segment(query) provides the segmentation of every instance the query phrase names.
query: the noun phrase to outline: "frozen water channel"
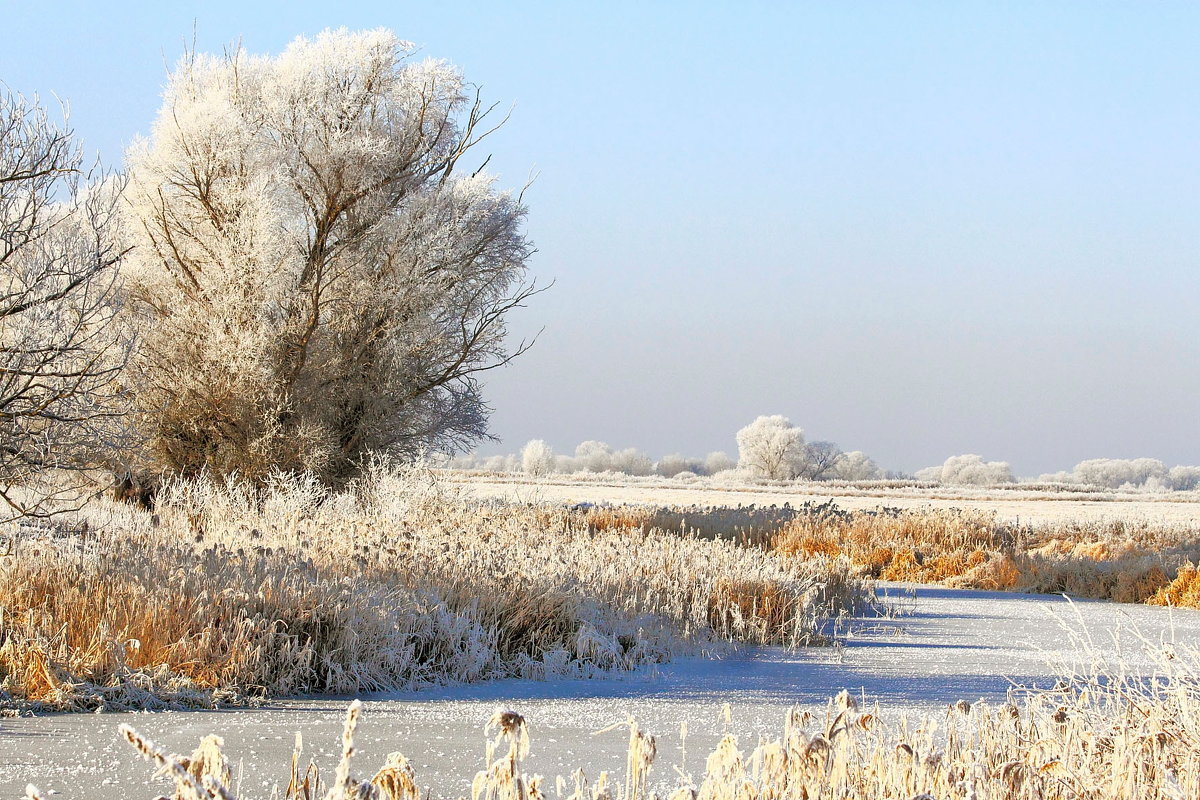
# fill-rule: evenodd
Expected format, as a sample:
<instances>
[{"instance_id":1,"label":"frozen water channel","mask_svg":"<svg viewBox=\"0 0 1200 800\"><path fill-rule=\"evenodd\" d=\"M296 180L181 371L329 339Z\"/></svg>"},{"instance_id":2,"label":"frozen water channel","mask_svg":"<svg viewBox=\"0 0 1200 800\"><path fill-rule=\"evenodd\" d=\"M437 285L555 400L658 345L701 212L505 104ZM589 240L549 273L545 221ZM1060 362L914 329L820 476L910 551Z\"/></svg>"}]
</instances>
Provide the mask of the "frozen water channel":
<instances>
[{"instance_id":1,"label":"frozen water channel","mask_svg":"<svg viewBox=\"0 0 1200 800\"><path fill-rule=\"evenodd\" d=\"M659 754L652 773L663 784L673 782L675 765L700 775L705 755L723 732L737 733L743 746L752 747L760 734L779 735L785 710L795 704L822 710L830 696L845 688L883 705L885 712L942 708L959 699L1003 700L1011 683L1050 685L1062 664L1078 659L1080 635L1102 656L1147 665L1146 646L1169 641L1200 646L1200 611L1065 600L1056 596L1010 594L923 587L899 603L908 613L892 618L861 618L842 631L845 646L789 652L772 648L742 651L721 660L684 659L653 669L602 680L538 682L512 680L368 698L359 731L355 774L370 776L390 752L400 750L413 762L419 782L443 797L469 796L470 779L483 764L483 724L499 705L524 713L531 726L532 748L527 770L553 778L583 766L591 779L602 769L619 779L623 771L627 732L619 730L593 736L593 732L633 714L643 728L658 736ZM188 753L205 733L221 734L246 797L270 797L270 786L285 783L296 730L302 730L306 750L329 776L336 764L346 699L289 700L258 709L241 711L45 716L0 721L0 800L21 797L29 781L60 798L150 798L169 790L127 744L117 740L116 727L125 721L170 751ZM688 722L686 760L681 756L680 723ZM721 721L724 703L732 706L732 725Z\"/></svg>"}]
</instances>

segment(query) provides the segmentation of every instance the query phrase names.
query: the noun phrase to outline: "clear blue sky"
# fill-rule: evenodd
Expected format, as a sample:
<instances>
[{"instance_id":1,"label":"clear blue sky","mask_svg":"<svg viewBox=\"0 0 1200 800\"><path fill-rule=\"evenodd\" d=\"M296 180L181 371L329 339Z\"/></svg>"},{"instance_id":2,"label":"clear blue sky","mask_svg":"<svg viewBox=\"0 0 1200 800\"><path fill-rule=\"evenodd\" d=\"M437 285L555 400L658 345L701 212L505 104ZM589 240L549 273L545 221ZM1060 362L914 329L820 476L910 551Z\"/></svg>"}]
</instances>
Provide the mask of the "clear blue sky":
<instances>
[{"instance_id":1,"label":"clear blue sky","mask_svg":"<svg viewBox=\"0 0 1200 800\"><path fill-rule=\"evenodd\" d=\"M885 468L914 470L966 451L1011 462L1019 475L1069 467L1082 458L1152 456L1173 463L1200 463L1200 47L1200 6L1188 3L451 3L20 3L5 3L0 78L13 89L69 99L76 131L111 164L134 135L148 131L165 74L195 30L200 50L214 50L240 39L251 52L279 52L293 37L331 27L384 27L459 65L490 99L516 106L511 123L494 140L492 166L515 188L533 168L541 174L528 198L537 276L558 282L513 321L516 335L546 328L536 349L488 381L494 428L507 452L538 436L564 452L586 438L663 453L733 450L733 433L758 414L784 413L814 437L869 452Z\"/></svg>"}]
</instances>

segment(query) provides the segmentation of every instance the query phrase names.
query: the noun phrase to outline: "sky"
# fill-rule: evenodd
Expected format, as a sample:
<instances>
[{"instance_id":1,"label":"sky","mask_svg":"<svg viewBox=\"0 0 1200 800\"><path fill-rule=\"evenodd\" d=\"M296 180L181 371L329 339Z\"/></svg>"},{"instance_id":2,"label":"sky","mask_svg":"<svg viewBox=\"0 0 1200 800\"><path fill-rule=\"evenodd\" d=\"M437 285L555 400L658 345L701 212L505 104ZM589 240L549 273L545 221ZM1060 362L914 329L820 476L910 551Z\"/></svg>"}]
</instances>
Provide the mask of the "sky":
<instances>
[{"instance_id":1,"label":"sky","mask_svg":"<svg viewBox=\"0 0 1200 800\"><path fill-rule=\"evenodd\" d=\"M1085 458L1150 456L1172 463L1200 464L1200 49L1200 6L1190 3L1005 3L527 2L438 4L401 2L5 3L0 80L13 90L69 101L72 125L87 147L115 167L132 138L149 130L168 71L194 37L197 49L216 52L238 40L251 53L279 53L294 37L332 28L390 28L427 55L453 62L512 118L488 143L502 185L519 189L532 173L527 232L538 248L530 273L551 286L511 319L513 341L541 333L531 351L485 380L496 442L479 452L516 452L528 439L543 438L561 453L590 438L659 455L735 451L734 433L760 414L784 414L814 438L869 453L884 469L912 471L965 452L1010 462L1019 476L1066 469Z\"/></svg>"}]
</instances>

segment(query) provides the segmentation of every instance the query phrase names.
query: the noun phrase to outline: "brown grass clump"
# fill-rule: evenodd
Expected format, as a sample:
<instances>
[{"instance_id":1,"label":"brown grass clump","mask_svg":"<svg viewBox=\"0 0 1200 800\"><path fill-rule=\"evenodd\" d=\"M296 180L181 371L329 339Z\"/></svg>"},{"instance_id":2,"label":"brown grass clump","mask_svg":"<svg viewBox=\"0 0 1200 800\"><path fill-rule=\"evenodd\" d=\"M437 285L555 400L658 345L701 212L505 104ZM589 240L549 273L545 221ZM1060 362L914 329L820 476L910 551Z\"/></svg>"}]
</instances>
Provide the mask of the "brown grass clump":
<instances>
[{"instance_id":1,"label":"brown grass clump","mask_svg":"<svg viewBox=\"0 0 1200 800\"><path fill-rule=\"evenodd\" d=\"M1162 605L1185 606L1200 608L1200 573L1197 569L1195 564L1189 561L1179 568L1175 578L1167 584L1160 586L1148 602L1153 605Z\"/></svg>"},{"instance_id":2,"label":"brown grass clump","mask_svg":"<svg viewBox=\"0 0 1200 800\"><path fill-rule=\"evenodd\" d=\"M1015 692L1004 705L959 701L946 710L909 718L882 717L880 708L864 709L846 691L830 701L822 715L795 708L787 712L779 738L763 738L746 750L735 736L727 733L710 754L698 782L678 769L676 786L654 782L651 773L657 751L656 739L630 719L597 732L630 728L624 782L611 782L604 771L590 787L580 769L569 783L560 776L554 783L559 800L640 800L663 796L676 800L783 800L787 798L986 800L1185 800L1200 796L1200 659L1194 651L1159 652L1159 667L1153 675L1105 674L1067 677L1053 690ZM370 782L351 776L355 730L362 707L356 700L347 713L341 760L324 795L315 763L299 778L299 748L293 760L286 800L373 798L380 800L419 800L421 794L410 764L395 752ZM526 719L513 710L497 711L484 728L488 738L484 766L471 783L471 800L542 800L542 777L527 775L522 764L531 747ZM191 760L164 754L126 725L121 734L176 783L175 798L232 798L220 739L208 736Z\"/></svg>"},{"instance_id":3,"label":"brown grass clump","mask_svg":"<svg viewBox=\"0 0 1200 800\"><path fill-rule=\"evenodd\" d=\"M823 560L802 564L726 542L630 528L596 529L562 508L480 505L449 494L419 471L377 474L347 494L331 495L306 480L281 476L265 491L233 483L190 482L165 485L154 516L137 508L100 504L73 526L21 529L13 557L0 559L0 708L113 709L248 702L257 697L384 690L510 676L586 675L658 661L728 641L792 644L812 641L822 616L855 603L862 590L845 563Z\"/></svg>"},{"instance_id":4,"label":"brown grass clump","mask_svg":"<svg viewBox=\"0 0 1200 800\"><path fill-rule=\"evenodd\" d=\"M845 512L831 506L816 506L797 516L770 537L768 548L803 560L818 555L847 558L866 576L883 580L939 583L964 588L1059 593L1124 602L1146 602L1168 589L1184 565L1200 558L1200 530L1128 522L1019 525L997 521L993 515L977 511L884 509L873 512ZM1174 592L1179 604L1200 605L1195 594L1184 591L1185 576Z\"/></svg>"}]
</instances>

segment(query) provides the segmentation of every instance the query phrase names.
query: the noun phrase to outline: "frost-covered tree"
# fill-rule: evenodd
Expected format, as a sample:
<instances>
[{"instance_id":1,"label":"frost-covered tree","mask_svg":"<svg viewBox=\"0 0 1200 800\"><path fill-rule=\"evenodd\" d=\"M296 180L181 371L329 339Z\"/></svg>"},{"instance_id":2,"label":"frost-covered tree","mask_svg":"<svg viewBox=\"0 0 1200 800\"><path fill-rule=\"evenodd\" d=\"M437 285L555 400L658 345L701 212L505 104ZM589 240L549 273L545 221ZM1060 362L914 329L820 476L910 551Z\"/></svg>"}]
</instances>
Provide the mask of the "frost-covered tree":
<instances>
[{"instance_id":1,"label":"frost-covered tree","mask_svg":"<svg viewBox=\"0 0 1200 800\"><path fill-rule=\"evenodd\" d=\"M874 461L861 451L851 451L842 455L833 468L833 478L848 481L856 481L875 480L881 478L881 471Z\"/></svg>"},{"instance_id":2,"label":"frost-covered tree","mask_svg":"<svg viewBox=\"0 0 1200 800\"><path fill-rule=\"evenodd\" d=\"M647 456L635 448L625 448L612 454L611 469L628 475L639 476L650 475L653 471L654 462Z\"/></svg>"},{"instance_id":3,"label":"frost-covered tree","mask_svg":"<svg viewBox=\"0 0 1200 800\"><path fill-rule=\"evenodd\" d=\"M1194 490L1200 487L1200 466L1178 465L1170 469L1168 478L1171 486L1174 490L1183 491Z\"/></svg>"},{"instance_id":4,"label":"frost-covered tree","mask_svg":"<svg viewBox=\"0 0 1200 800\"><path fill-rule=\"evenodd\" d=\"M965 454L948 458L942 466L923 469L916 473L917 479L935 481L949 485L984 486L1015 482L1010 465L1006 462L985 462L982 457L976 454Z\"/></svg>"},{"instance_id":5,"label":"frost-covered tree","mask_svg":"<svg viewBox=\"0 0 1200 800\"><path fill-rule=\"evenodd\" d=\"M843 452L835 443L827 441L813 441L804 446L804 462L798 476L808 480L824 480L832 477L835 472L836 466L843 456Z\"/></svg>"},{"instance_id":6,"label":"frost-covered tree","mask_svg":"<svg viewBox=\"0 0 1200 800\"><path fill-rule=\"evenodd\" d=\"M581 442L575 449L575 461L573 465L573 471L604 472L612 469L613 450L607 443L593 440Z\"/></svg>"},{"instance_id":7,"label":"frost-covered tree","mask_svg":"<svg viewBox=\"0 0 1200 800\"><path fill-rule=\"evenodd\" d=\"M738 467L753 476L774 480L787 480L796 477L804 466L805 452L805 441L802 430L794 425L783 415L761 416L736 433L739 456Z\"/></svg>"},{"instance_id":8,"label":"frost-covered tree","mask_svg":"<svg viewBox=\"0 0 1200 800\"><path fill-rule=\"evenodd\" d=\"M1200 467L1180 465L1168 469L1161 460L1149 458L1125 459L1102 458L1085 460L1077 464L1071 472L1063 471L1041 475L1038 480L1044 482L1070 483L1090 485L1114 489L1140 489L1149 491L1192 490L1200 486Z\"/></svg>"},{"instance_id":9,"label":"frost-covered tree","mask_svg":"<svg viewBox=\"0 0 1200 800\"><path fill-rule=\"evenodd\" d=\"M414 59L411 46L383 29L356 34L341 30L295 40L279 57L252 56L239 48L219 57L189 53L172 73L149 139L130 149L127 232L133 246L126 290L145 338L132 377L152 454L163 467L188 472L204 468L256 478L275 468L308 469L334 484L348 479L369 452L409 457L423 450L455 452L485 436L488 411L476 377L524 350L505 346L505 320L535 289L526 279L526 263L533 250L521 231L525 210L520 198L497 189L493 177L463 159L488 132L478 94L455 67L440 61Z\"/></svg>"},{"instance_id":10,"label":"frost-covered tree","mask_svg":"<svg viewBox=\"0 0 1200 800\"><path fill-rule=\"evenodd\" d=\"M704 459L703 474L712 475L735 468L736 464L724 451L715 451L708 454Z\"/></svg>"},{"instance_id":11,"label":"frost-covered tree","mask_svg":"<svg viewBox=\"0 0 1200 800\"><path fill-rule=\"evenodd\" d=\"M113 224L120 185L85 169L82 152L67 126L54 123L38 101L0 91L0 501L6 507L0 519L53 513L58 496L73 496L81 482L69 477L110 459L125 443L124 413L127 400L118 376L129 354L130 338L113 321L117 308L114 288L120 253ZM50 471L55 480L41 480Z\"/></svg>"},{"instance_id":12,"label":"frost-covered tree","mask_svg":"<svg viewBox=\"0 0 1200 800\"><path fill-rule=\"evenodd\" d=\"M672 477L685 472L696 474L704 469L699 461L685 457L681 454L676 453L663 456L654 466L654 473L664 477Z\"/></svg>"},{"instance_id":13,"label":"frost-covered tree","mask_svg":"<svg viewBox=\"0 0 1200 800\"><path fill-rule=\"evenodd\" d=\"M1075 466L1073 473L1075 480L1081 483L1117 489L1127 485L1134 487L1141 487L1153 478L1160 485L1165 485L1169 480L1169 472L1161 460L1149 458L1136 459L1093 459L1082 461Z\"/></svg>"},{"instance_id":14,"label":"frost-covered tree","mask_svg":"<svg viewBox=\"0 0 1200 800\"><path fill-rule=\"evenodd\" d=\"M521 464L524 472L533 476L540 476L548 474L555 470L555 456L551 447L544 440L536 439L528 442L521 451Z\"/></svg>"},{"instance_id":15,"label":"frost-covered tree","mask_svg":"<svg viewBox=\"0 0 1200 800\"><path fill-rule=\"evenodd\" d=\"M506 455L502 454L489 457L483 460L480 466L483 470L494 472L517 472L523 470L523 465L520 456L510 454Z\"/></svg>"}]
</instances>

